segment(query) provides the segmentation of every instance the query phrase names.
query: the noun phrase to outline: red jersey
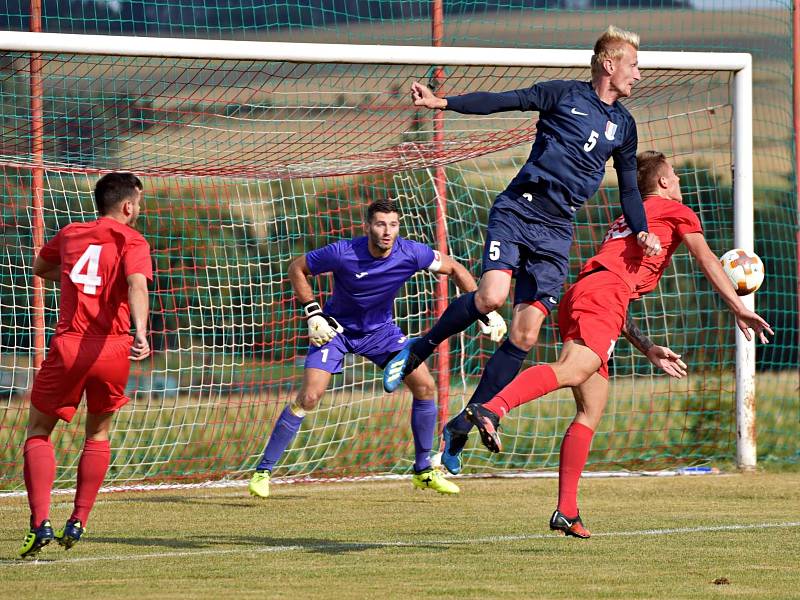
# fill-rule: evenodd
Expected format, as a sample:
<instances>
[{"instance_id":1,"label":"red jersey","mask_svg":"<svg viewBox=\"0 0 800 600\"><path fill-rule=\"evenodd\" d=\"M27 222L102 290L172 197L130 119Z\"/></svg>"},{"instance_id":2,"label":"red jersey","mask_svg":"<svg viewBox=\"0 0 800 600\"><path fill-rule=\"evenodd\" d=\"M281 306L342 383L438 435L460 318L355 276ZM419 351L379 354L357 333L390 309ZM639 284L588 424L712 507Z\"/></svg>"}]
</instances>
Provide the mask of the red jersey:
<instances>
[{"instance_id":1,"label":"red jersey","mask_svg":"<svg viewBox=\"0 0 800 600\"><path fill-rule=\"evenodd\" d=\"M107 217L102 217L94 222L70 224L63 228L41 249L39 256L47 262L61 265L61 294L59 319L55 334L72 333L103 336L114 335L127 335L130 331L130 315L127 276L136 273L142 273L148 280L152 280L152 265L149 245L141 234L132 228Z\"/></svg>"},{"instance_id":2,"label":"red jersey","mask_svg":"<svg viewBox=\"0 0 800 600\"><path fill-rule=\"evenodd\" d=\"M657 196L650 196L645 199L644 205L649 231L659 237L663 251L654 257L646 257L623 217L619 217L612 225L596 255L588 260L581 271L581 275L601 267L620 276L632 290L631 299L638 298L654 289L670 262L672 256L686 234L691 233L703 233L699 219L693 210L679 202Z\"/></svg>"}]
</instances>

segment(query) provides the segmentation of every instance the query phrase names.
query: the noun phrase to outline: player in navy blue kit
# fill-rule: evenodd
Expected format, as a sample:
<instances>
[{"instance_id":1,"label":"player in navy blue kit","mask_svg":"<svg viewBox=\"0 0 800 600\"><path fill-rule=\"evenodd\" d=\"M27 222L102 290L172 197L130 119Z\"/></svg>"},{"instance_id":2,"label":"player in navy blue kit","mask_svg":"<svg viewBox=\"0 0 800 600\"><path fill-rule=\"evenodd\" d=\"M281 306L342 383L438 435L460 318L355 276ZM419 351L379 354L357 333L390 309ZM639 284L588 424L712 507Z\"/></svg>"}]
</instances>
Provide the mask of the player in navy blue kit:
<instances>
[{"instance_id":1,"label":"player in navy blue kit","mask_svg":"<svg viewBox=\"0 0 800 600\"><path fill-rule=\"evenodd\" d=\"M341 371L345 354L352 353L364 356L382 368L408 344L407 337L393 321L393 302L402 286L419 271L426 270L451 277L461 292L473 292L477 287L475 280L464 267L448 256L441 255L425 245L399 236L400 216L398 207L391 201L377 201L367 207L367 236L342 240L312 251L294 260L289 268L289 276L296 298L303 306L309 329L310 348L306 360L302 386L294 402L285 407L274 427L260 463L249 484L250 495L268 497L270 472L297 433L306 412L315 408L327 388L333 374ZM411 481L415 487L450 494L458 494L459 488L431 467L430 454L433 443L437 410L434 399L436 383L424 365L406 378L406 383L413 395L411 423L415 446L414 476ZM323 310L316 301L308 279L324 273L333 273L334 290ZM506 325L499 313L491 312L481 325L481 330L497 342L505 335Z\"/></svg>"},{"instance_id":2,"label":"player in navy blue kit","mask_svg":"<svg viewBox=\"0 0 800 600\"><path fill-rule=\"evenodd\" d=\"M438 99L430 89L416 82L411 85L414 105L469 114L488 114L510 110L538 111L537 135L528 159L514 179L496 199L490 212L483 256L483 272L478 290L473 294L465 294L452 303L431 330L392 360L384 372L384 386L389 392L416 369L444 339L461 331L488 313L501 308L509 294L512 278L516 279L512 322L509 337L488 361L470 403L486 403L512 380L537 339L543 319L557 305L567 276L575 213L597 190L604 176L606 162L613 157L618 177L623 215L646 256L657 255L661 249L657 236L649 233L636 178L637 131L635 121L618 99L628 97L640 76L637 56L639 35L610 26L596 42L591 63L592 81L545 81L524 89L498 93L481 92ZM441 462L453 474L461 471L461 453L472 425L463 412L448 422L443 431L444 449Z\"/></svg>"}]
</instances>

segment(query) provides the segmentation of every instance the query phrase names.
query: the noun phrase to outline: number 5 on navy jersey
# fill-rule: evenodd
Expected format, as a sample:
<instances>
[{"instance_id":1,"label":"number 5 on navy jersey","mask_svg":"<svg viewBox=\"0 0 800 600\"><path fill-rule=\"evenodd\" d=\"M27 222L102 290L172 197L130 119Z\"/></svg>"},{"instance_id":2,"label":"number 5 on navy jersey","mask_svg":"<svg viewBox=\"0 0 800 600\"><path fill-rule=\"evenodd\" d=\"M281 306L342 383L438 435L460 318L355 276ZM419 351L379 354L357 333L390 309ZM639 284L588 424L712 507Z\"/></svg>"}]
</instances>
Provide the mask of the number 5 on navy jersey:
<instances>
[{"instance_id":1,"label":"number 5 on navy jersey","mask_svg":"<svg viewBox=\"0 0 800 600\"><path fill-rule=\"evenodd\" d=\"M500 241L492 241L489 245L489 258L492 260L499 260L500 256Z\"/></svg>"},{"instance_id":2,"label":"number 5 on navy jersey","mask_svg":"<svg viewBox=\"0 0 800 600\"><path fill-rule=\"evenodd\" d=\"M597 131L592 130L587 142L583 145L584 151L589 152L593 150L597 142L599 135Z\"/></svg>"}]
</instances>

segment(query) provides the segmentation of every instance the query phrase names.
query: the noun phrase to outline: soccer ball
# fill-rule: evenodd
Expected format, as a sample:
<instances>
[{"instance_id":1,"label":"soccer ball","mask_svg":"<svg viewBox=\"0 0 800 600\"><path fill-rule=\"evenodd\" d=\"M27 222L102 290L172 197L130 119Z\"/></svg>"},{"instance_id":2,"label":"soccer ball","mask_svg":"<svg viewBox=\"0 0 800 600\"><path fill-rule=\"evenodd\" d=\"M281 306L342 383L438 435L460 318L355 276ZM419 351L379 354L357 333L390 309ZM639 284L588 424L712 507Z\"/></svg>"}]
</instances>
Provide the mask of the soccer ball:
<instances>
[{"instance_id":1,"label":"soccer ball","mask_svg":"<svg viewBox=\"0 0 800 600\"><path fill-rule=\"evenodd\" d=\"M745 296L758 290L764 281L764 266L762 261L755 253L736 248L727 252L720 258L722 267L732 283L738 296Z\"/></svg>"}]
</instances>

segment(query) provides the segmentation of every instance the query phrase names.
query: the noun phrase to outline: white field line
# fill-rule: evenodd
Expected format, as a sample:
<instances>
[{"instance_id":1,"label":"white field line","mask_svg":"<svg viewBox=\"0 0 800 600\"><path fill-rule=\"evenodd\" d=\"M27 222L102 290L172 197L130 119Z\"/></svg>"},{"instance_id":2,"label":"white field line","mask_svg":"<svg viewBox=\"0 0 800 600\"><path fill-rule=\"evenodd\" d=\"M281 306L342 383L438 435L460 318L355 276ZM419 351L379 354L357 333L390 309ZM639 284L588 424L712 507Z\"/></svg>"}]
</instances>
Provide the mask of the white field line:
<instances>
[{"instance_id":1,"label":"white field line","mask_svg":"<svg viewBox=\"0 0 800 600\"><path fill-rule=\"evenodd\" d=\"M134 484L102 487L99 493L182 490L195 489L214 489L246 487L249 481L242 479L238 480L221 480L198 483L142 484ZM282 485L303 483L333 484L380 481L398 481L410 479L411 475L384 474L379 475L329 478L321 478L309 476L288 477L271 479L270 485ZM708 471L685 471L681 470L588 472L582 473L581 478L667 477L678 476L725 475L713 467ZM447 478L462 479L488 479L493 478L518 479L558 478L558 471L544 471L540 472L502 472L451 476ZM0 500L16 497L26 497L25 489L12 491L0 491ZM51 495L74 495L75 488L53 490Z\"/></svg>"},{"instance_id":2,"label":"white field line","mask_svg":"<svg viewBox=\"0 0 800 600\"><path fill-rule=\"evenodd\" d=\"M153 559L174 558L209 555L245 555L280 552L334 550L338 549L351 551L362 549L366 550L378 548L411 548L429 546L451 546L474 545L544 539L561 540L562 536L555 534L531 534L527 535L491 536L476 538L441 540L350 542L346 541L314 544L297 544L282 546L262 546L189 551L164 552L141 554L123 554L88 557L25 561L21 560L0 560L0 567L61 565L69 563L88 563L106 561L127 561L143 559ZM786 522L782 523L738 524L702 527L670 528L598 533L593 534L593 538L629 537L724 532L782 528L800 527L800 522Z\"/></svg>"}]
</instances>

